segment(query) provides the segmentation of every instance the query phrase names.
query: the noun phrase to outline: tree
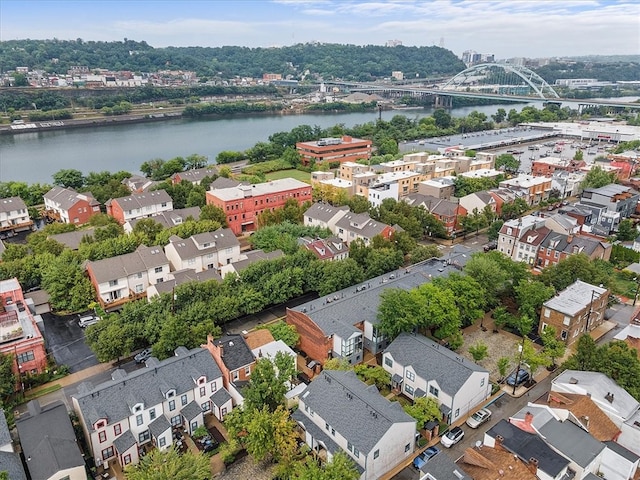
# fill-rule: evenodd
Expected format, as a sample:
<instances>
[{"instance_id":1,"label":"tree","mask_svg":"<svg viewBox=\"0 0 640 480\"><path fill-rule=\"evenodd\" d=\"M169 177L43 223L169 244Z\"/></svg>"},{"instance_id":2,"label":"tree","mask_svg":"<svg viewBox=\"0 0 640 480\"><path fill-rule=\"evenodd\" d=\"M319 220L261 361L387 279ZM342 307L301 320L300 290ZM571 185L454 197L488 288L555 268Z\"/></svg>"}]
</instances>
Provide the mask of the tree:
<instances>
[{"instance_id":1,"label":"tree","mask_svg":"<svg viewBox=\"0 0 640 480\"><path fill-rule=\"evenodd\" d=\"M391 375L382 367L378 365L372 366L364 364L359 364L354 367L355 374L364 382L370 385L373 384L380 390L388 386L391 381Z\"/></svg>"},{"instance_id":2,"label":"tree","mask_svg":"<svg viewBox=\"0 0 640 480\"><path fill-rule=\"evenodd\" d=\"M437 127L442 129L446 129L450 127L452 123L452 118L450 113L443 109L438 109L433 112L432 116L435 120L435 123Z\"/></svg>"},{"instance_id":3,"label":"tree","mask_svg":"<svg viewBox=\"0 0 640 480\"><path fill-rule=\"evenodd\" d=\"M202 205L199 220L212 220L220 223L223 227L227 225L227 217L224 211L220 208L213 205Z\"/></svg>"},{"instance_id":4,"label":"tree","mask_svg":"<svg viewBox=\"0 0 640 480\"><path fill-rule=\"evenodd\" d=\"M595 166L590 169L581 183L581 187L583 190L589 188L599 188L616 182L616 172L606 172L600 166Z\"/></svg>"},{"instance_id":5,"label":"tree","mask_svg":"<svg viewBox=\"0 0 640 480\"><path fill-rule=\"evenodd\" d=\"M592 261L585 253L579 253L567 257L556 264L545 268L538 277L543 283L554 287L556 291L561 291L579 279L587 283L594 285L598 285L602 284L606 286L610 283L610 273L607 269L613 267L607 262Z\"/></svg>"},{"instance_id":6,"label":"tree","mask_svg":"<svg viewBox=\"0 0 640 480\"><path fill-rule=\"evenodd\" d=\"M331 461L321 465L315 458L308 456L305 461L296 464L291 475L291 480L356 480L360 477L360 473L356 470L355 465L351 459L342 450L333 455Z\"/></svg>"},{"instance_id":7,"label":"tree","mask_svg":"<svg viewBox=\"0 0 640 480\"><path fill-rule=\"evenodd\" d=\"M90 326L86 329L86 340L89 346L96 355L99 361L106 362L124 357L130 355L134 348L135 337L132 333L131 326L122 322L121 317L113 316L109 316L108 318L104 318L94 325Z\"/></svg>"},{"instance_id":8,"label":"tree","mask_svg":"<svg viewBox=\"0 0 640 480\"><path fill-rule=\"evenodd\" d=\"M587 334L583 334L578 341L575 353L569 357L563 365L563 369L569 369L587 371L597 371L600 367L603 359L599 358L598 353L598 348L595 342L591 336Z\"/></svg>"},{"instance_id":9,"label":"tree","mask_svg":"<svg viewBox=\"0 0 640 480\"><path fill-rule=\"evenodd\" d=\"M16 361L14 356L11 354L0 354L0 394L2 398L2 403L6 404L7 398L15 392L16 382L16 376L13 369Z\"/></svg>"},{"instance_id":10,"label":"tree","mask_svg":"<svg viewBox=\"0 0 640 480\"><path fill-rule=\"evenodd\" d=\"M514 288L515 294L518 305L519 312L531 318L539 318L540 309L543 303L553 297L555 293L555 289L551 286L547 286L540 281L527 279L522 279Z\"/></svg>"},{"instance_id":11,"label":"tree","mask_svg":"<svg viewBox=\"0 0 640 480\"><path fill-rule=\"evenodd\" d=\"M618 230L616 234L616 239L622 241L633 241L638 237L639 233L638 229L634 225L633 221L630 219L623 219L618 226Z\"/></svg>"},{"instance_id":12,"label":"tree","mask_svg":"<svg viewBox=\"0 0 640 480\"><path fill-rule=\"evenodd\" d=\"M85 180L82 174L79 170L71 169L63 169L56 172L53 176L54 184L60 186L67 188L79 189L84 186Z\"/></svg>"},{"instance_id":13,"label":"tree","mask_svg":"<svg viewBox=\"0 0 640 480\"><path fill-rule=\"evenodd\" d=\"M491 223L487 232L487 233L489 240L497 240L499 235L500 230L505 222L502 220L496 220Z\"/></svg>"},{"instance_id":14,"label":"tree","mask_svg":"<svg viewBox=\"0 0 640 480\"><path fill-rule=\"evenodd\" d=\"M581 161L584 159L584 155L582 150L581 149L577 149L572 160Z\"/></svg>"},{"instance_id":15,"label":"tree","mask_svg":"<svg viewBox=\"0 0 640 480\"><path fill-rule=\"evenodd\" d=\"M425 424L431 421L437 421L441 418L442 414L439 409L439 405L436 399L432 397L419 397L414 399L412 404L404 406L403 408L406 413L415 419L416 419L418 428L423 429Z\"/></svg>"},{"instance_id":16,"label":"tree","mask_svg":"<svg viewBox=\"0 0 640 480\"><path fill-rule=\"evenodd\" d=\"M497 362L497 366L500 377L500 379L504 379L505 376L510 365L510 358L508 357L500 357Z\"/></svg>"},{"instance_id":17,"label":"tree","mask_svg":"<svg viewBox=\"0 0 640 480\"><path fill-rule=\"evenodd\" d=\"M516 173L520 167L520 160L516 159L513 155L509 154L502 154L497 157L495 161L495 168L499 171L502 167L506 171L512 173Z\"/></svg>"},{"instance_id":18,"label":"tree","mask_svg":"<svg viewBox=\"0 0 640 480\"><path fill-rule=\"evenodd\" d=\"M140 462L135 465L128 465L125 469L125 475L127 480L191 480L209 478L211 473L210 468L210 461L208 456L194 453L188 450L184 453L180 453L176 450L172 448L164 451L157 449L152 449L148 454L141 458Z\"/></svg>"},{"instance_id":19,"label":"tree","mask_svg":"<svg viewBox=\"0 0 640 480\"><path fill-rule=\"evenodd\" d=\"M536 349L535 345L532 341L525 337L521 346L523 350L520 355L524 364L528 365L532 376L533 376L538 369L543 366L549 366L551 363L551 359L540 350Z\"/></svg>"},{"instance_id":20,"label":"tree","mask_svg":"<svg viewBox=\"0 0 640 480\"><path fill-rule=\"evenodd\" d=\"M469 347L468 351L472 356L475 362L477 363L483 360L488 354L488 348L486 344L479 342L474 345Z\"/></svg>"},{"instance_id":21,"label":"tree","mask_svg":"<svg viewBox=\"0 0 640 480\"><path fill-rule=\"evenodd\" d=\"M288 387L288 383L295 372L295 360L289 355L282 352L278 352L273 360L269 358L262 358L257 361L250 377L249 385L243 390L243 394L246 408L260 410L266 408L270 411L275 411L279 406L284 405L285 397Z\"/></svg>"},{"instance_id":22,"label":"tree","mask_svg":"<svg viewBox=\"0 0 640 480\"><path fill-rule=\"evenodd\" d=\"M295 325L288 325L285 321L281 320L281 321L258 327L259 328L265 328L269 330L275 340L281 340L285 343L290 347L294 347L298 342L300 337L296 329Z\"/></svg>"},{"instance_id":23,"label":"tree","mask_svg":"<svg viewBox=\"0 0 640 480\"><path fill-rule=\"evenodd\" d=\"M541 334L543 345L543 352L550 358L552 366L556 367L556 359L561 358L565 354L566 346L564 342L558 339L556 329L550 326L546 326Z\"/></svg>"},{"instance_id":24,"label":"tree","mask_svg":"<svg viewBox=\"0 0 640 480\"><path fill-rule=\"evenodd\" d=\"M64 250L57 258L52 255L41 270L42 280L42 287L49 293L51 306L56 310L77 311L84 310L93 299L93 289L89 280L84 274L84 270L82 266L82 259L78 253L70 250Z\"/></svg>"},{"instance_id":25,"label":"tree","mask_svg":"<svg viewBox=\"0 0 640 480\"><path fill-rule=\"evenodd\" d=\"M327 360L323 365L323 369L328 370L339 370L344 371L351 370L352 366L350 364L346 359L342 358L331 358Z\"/></svg>"},{"instance_id":26,"label":"tree","mask_svg":"<svg viewBox=\"0 0 640 480\"><path fill-rule=\"evenodd\" d=\"M446 277L439 277L433 280L434 284L438 285L453 292L455 301L460 313L461 321L464 326L472 325L477 319L482 318L488 307L486 291L484 286L469 275L461 275L458 273L453 273Z\"/></svg>"}]
</instances>

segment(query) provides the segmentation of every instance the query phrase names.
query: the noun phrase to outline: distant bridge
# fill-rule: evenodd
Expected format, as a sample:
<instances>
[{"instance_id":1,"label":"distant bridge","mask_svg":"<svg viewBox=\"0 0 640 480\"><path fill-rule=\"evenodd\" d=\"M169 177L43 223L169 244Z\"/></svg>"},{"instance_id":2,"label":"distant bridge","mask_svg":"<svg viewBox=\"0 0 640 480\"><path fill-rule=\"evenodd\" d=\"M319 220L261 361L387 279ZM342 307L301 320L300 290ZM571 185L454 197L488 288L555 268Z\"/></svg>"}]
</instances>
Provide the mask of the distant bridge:
<instances>
[{"instance_id":1,"label":"distant bridge","mask_svg":"<svg viewBox=\"0 0 640 480\"><path fill-rule=\"evenodd\" d=\"M433 84L424 86L416 86L392 83L330 82L324 83L347 87L352 92L381 93L393 96L435 96L435 107L451 108L453 97L476 98L520 103L535 101L546 101L554 103L564 103L577 105L579 111L589 107L609 107L617 109L629 108L634 109L640 109L640 103L632 103L616 102L615 99L609 100L573 99L561 98L555 90L541 77L527 67L505 64L488 63L471 66L440 85ZM492 84L481 83L487 79L491 80Z\"/></svg>"}]
</instances>

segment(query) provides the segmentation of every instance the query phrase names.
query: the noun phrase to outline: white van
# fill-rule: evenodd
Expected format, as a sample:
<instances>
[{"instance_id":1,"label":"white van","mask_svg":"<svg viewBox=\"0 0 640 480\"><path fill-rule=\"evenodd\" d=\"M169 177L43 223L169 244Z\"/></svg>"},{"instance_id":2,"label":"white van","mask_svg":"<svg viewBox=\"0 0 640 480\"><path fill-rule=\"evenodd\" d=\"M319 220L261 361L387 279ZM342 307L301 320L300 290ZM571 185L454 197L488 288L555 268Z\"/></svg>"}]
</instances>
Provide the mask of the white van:
<instances>
[{"instance_id":1,"label":"white van","mask_svg":"<svg viewBox=\"0 0 640 480\"><path fill-rule=\"evenodd\" d=\"M88 316L83 316L79 318L78 325L82 328L84 328L90 325L96 324L100 319L99 317L92 315L86 315Z\"/></svg>"}]
</instances>

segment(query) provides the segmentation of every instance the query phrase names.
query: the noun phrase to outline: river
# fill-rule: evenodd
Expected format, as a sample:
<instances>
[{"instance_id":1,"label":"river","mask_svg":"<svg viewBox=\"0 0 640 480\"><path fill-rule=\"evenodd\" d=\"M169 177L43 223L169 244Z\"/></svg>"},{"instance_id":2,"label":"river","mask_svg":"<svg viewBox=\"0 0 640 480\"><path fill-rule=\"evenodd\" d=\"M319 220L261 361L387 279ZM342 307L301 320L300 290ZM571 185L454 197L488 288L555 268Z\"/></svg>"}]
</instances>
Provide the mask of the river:
<instances>
[{"instance_id":1,"label":"river","mask_svg":"<svg viewBox=\"0 0 640 480\"><path fill-rule=\"evenodd\" d=\"M0 136L0 182L19 181L30 183L51 183L53 174L62 169L75 169L85 173L107 171L114 172L123 170L138 174L140 165L147 160L161 158L166 160L195 153L207 156L212 164L220 151L243 151L262 141L268 141L268 137L273 133L290 130L299 125L306 124L326 128L338 124L343 124L348 127L376 120L379 112L360 113L311 113L296 115L274 115L191 120L180 119L146 123L81 128ZM499 107L522 109L526 104L499 105L454 108L450 113L455 117L465 116L475 110L491 116ZM395 115L404 115L410 118L420 118L431 114L434 109L383 110L382 119L389 120Z\"/></svg>"}]
</instances>

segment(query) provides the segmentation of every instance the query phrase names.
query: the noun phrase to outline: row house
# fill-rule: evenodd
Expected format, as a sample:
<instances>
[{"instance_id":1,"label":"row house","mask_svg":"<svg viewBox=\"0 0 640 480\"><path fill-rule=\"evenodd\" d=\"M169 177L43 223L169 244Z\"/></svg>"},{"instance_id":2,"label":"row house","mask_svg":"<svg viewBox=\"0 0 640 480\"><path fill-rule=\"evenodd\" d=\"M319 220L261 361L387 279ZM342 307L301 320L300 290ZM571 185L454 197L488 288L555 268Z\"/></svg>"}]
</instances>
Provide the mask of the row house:
<instances>
[{"instance_id":1,"label":"row house","mask_svg":"<svg viewBox=\"0 0 640 480\"><path fill-rule=\"evenodd\" d=\"M535 266L538 252L541 244L547 237L551 231L550 229L545 226L530 229L514 241L514 246L512 258L517 261L525 263L531 267Z\"/></svg>"},{"instance_id":2,"label":"row house","mask_svg":"<svg viewBox=\"0 0 640 480\"><path fill-rule=\"evenodd\" d=\"M384 183L369 187L367 186L359 186L357 193L359 195L367 198L368 202L374 207L380 207L385 199L390 199L397 201L399 198L399 182L391 182L389 183Z\"/></svg>"},{"instance_id":3,"label":"row house","mask_svg":"<svg viewBox=\"0 0 640 480\"><path fill-rule=\"evenodd\" d=\"M174 446L174 431L183 430L190 434L205 423L205 415L213 415L221 421L232 408L231 398L224 388L221 371L208 351L201 348L190 350L179 346L174 356L161 361L153 357L146 361L146 367L129 373L119 369L112 373L112 379L95 387L87 383L80 384L78 393L72 396L72 402L87 441L89 451L98 466L108 467L115 462L122 467L139 462L141 447L148 445L165 452Z\"/></svg>"},{"instance_id":4,"label":"row house","mask_svg":"<svg viewBox=\"0 0 640 480\"><path fill-rule=\"evenodd\" d=\"M325 370L299 395L299 408L291 415L301 429L305 443L321 458L329 462L337 452L344 452L353 462L360 475L360 480L380 478L398 465L409 460L413 455L415 448L416 421L406 413L398 402L392 402L381 395L375 386L369 386L357 378L353 371L339 371Z\"/></svg>"},{"instance_id":5,"label":"row house","mask_svg":"<svg viewBox=\"0 0 640 480\"><path fill-rule=\"evenodd\" d=\"M140 245L134 252L127 254L96 261L87 261L86 266L86 271L95 290L102 308L115 308L129 301L145 297L148 287L167 280L170 270L170 263L161 248L157 246L151 247Z\"/></svg>"},{"instance_id":6,"label":"row house","mask_svg":"<svg viewBox=\"0 0 640 480\"><path fill-rule=\"evenodd\" d=\"M193 269L196 273L210 269L218 270L221 266L229 264L240 259L240 244L237 238L230 229L220 229L213 232L206 232L183 239L174 235L169 238L169 244L164 247L165 254L170 263L173 270Z\"/></svg>"},{"instance_id":7,"label":"row house","mask_svg":"<svg viewBox=\"0 0 640 480\"><path fill-rule=\"evenodd\" d=\"M614 424L621 431L615 442L640 456L640 426L636 422L640 421L640 403L623 388L618 385L615 381L603 373L587 371L566 370L551 381L551 394L572 394L587 395Z\"/></svg>"},{"instance_id":8,"label":"row house","mask_svg":"<svg viewBox=\"0 0 640 480\"><path fill-rule=\"evenodd\" d=\"M552 189L555 189L561 193L561 198L575 197L579 196L582 190L581 185L586 175L583 171L574 172L558 171L553 173L552 177Z\"/></svg>"},{"instance_id":9,"label":"row house","mask_svg":"<svg viewBox=\"0 0 640 480\"><path fill-rule=\"evenodd\" d=\"M206 201L208 205L213 205L223 210L226 215L229 228L237 235L257 230L257 218L263 211L273 211L284 206L287 201L294 200L300 205L312 200L312 187L308 184L292 178L286 178L259 184L249 185L241 184L235 187L221 188L216 188L212 185L211 190L206 192Z\"/></svg>"},{"instance_id":10,"label":"row house","mask_svg":"<svg viewBox=\"0 0 640 480\"><path fill-rule=\"evenodd\" d=\"M248 383L256 363L256 359L251 349L242 335L232 334L226 334L215 340L210 334L207 338L207 343L202 347L207 349L216 363L221 372L221 376L224 387L229 393L233 401L233 405L242 405L244 400L241 391Z\"/></svg>"},{"instance_id":11,"label":"row house","mask_svg":"<svg viewBox=\"0 0 640 480\"><path fill-rule=\"evenodd\" d=\"M503 180L499 185L500 188L507 188L519 193L522 198L531 206L537 205L542 202L548 200L551 189L551 179L546 177L539 177L521 174L519 176L511 179Z\"/></svg>"},{"instance_id":12,"label":"row house","mask_svg":"<svg viewBox=\"0 0 640 480\"><path fill-rule=\"evenodd\" d=\"M447 200L454 196L455 190L455 177L443 177L439 178L435 178L421 182L418 187L418 193L422 195L426 195L441 199Z\"/></svg>"},{"instance_id":13,"label":"row house","mask_svg":"<svg viewBox=\"0 0 640 480\"><path fill-rule=\"evenodd\" d=\"M338 237L331 237L324 239L318 238L314 239L305 237L299 239L298 243L311 252L320 260L327 261L335 261L347 259L349 255L349 248L347 244Z\"/></svg>"},{"instance_id":14,"label":"row house","mask_svg":"<svg viewBox=\"0 0 640 480\"><path fill-rule=\"evenodd\" d=\"M10 430L8 426L4 410L0 408L0 471L7 473L10 480L28 480L20 457L20 453L16 452Z\"/></svg>"},{"instance_id":15,"label":"row house","mask_svg":"<svg viewBox=\"0 0 640 480\"><path fill-rule=\"evenodd\" d=\"M56 479L83 480L87 478L85 458L81 452L76 435L64 402L59 400L42 407L37 399L30 401L27 405L27 412L16 419L15 424L20 440L21 447L31 479ZM19 477L8 477L12 480Z\"/></svg>"},{"instance_id":16,"label":"row house","mask_svg":"<svg viewBox=\"0 0 640 480\"><path fill-rule=\"evenodd\" d=\"M587 164L582 160L565 159L554 157L545 157L532 161L531 168L531 174L534 176L540 176L551 177L556 172L562 171L572 173L577 172Z\"/></svg>"},{"instance_id":17,"label":"row house","mask_svg":"<svg viewBox=\"0 0 640 480\"><path fill-rule=\"evenodd\" d=\"M424 175L410 170L404 170L404 171L384 173L379 175L372 184L371 188L388 185L396 185L396 201L411 193L417 193L420 182L424 181L425 179Z\"/></svg>"},{"instance_id":18,"label":"row house","mask_svg":"<svg viewBox=\"0 0 640 480\"><path fill-rule=\"evenodd\" d=\"M79 193L71 189L55 186L44 195L44 204L45 210L43 215L50 220L79 225L87 223L90 217L96 214L100 213L100 203L89 193Z\"/></svg>"},{"instance_id":19,"label":"row house","mask_svg":"<svg viewBox=\"0 0 640 480\"><path fill-rule=\"evenodd\" d=\"M593 163L593 167L598 166L602 169L608 172L614 172L618 181L623 182L628 181L635 169L635 162L622 161L610 155L606 158L597 157Z\"/></svg>"},{"instance_id":20,"label":"row house","mask_svg":"<svg viewBox=\"0 0 640 480\"><path fill-rule=\"evenodd\" d=\"M193 282L206 282L212 280L222 284L223 278L216 270L204 270L197 273L192 269L185 269L172 272L168 274L168 280L148 286L146 295L149 302L156 296L163 294L172 295L168 298L173 298L175 294L175 289L181 285Z\"/></svg>"},{"instance_id":21,"label":"row house","mask_svg":"<svg viewBox=\"0 0 640 480\"><path fill-rule=\"evenodd\" d=\"M465 417L492 394L488 371L468 359L422 335L417 334L401 333L383 352L382 366L391 376L392 388L402 393L412 400L422 397L429 397L436 400L442 414L442 421L448 424L454 423ZM424 427L419 425L420 430Z\"/></svg>"},{"instance_id":22,"label":"row house","mask_svg":"<svg viewBox=\"0 0 640 480\"><path fill-rule=\"evenodd\" d=\"M599 207L605 210L597 222L609 229L609 233L616 230L619 223L623 220L630 217L636 210L640 196L639 192L630 187L618 184L610 184L599 188L588 188L583 191L579 202L581 205Z\"/></svg>"},{"instance_id":23,"label":"row house","mask_svg":"<svg viewBox=\"0 0 640 480\"><path fill-rule=\"evenodd\" d=\"M153 221L161 225L165 230L182 224L189 219L196 221L198 221L200 217L201 211L200 207L196 206L182 209L178 209L169 211L165 211L150 217ZM143 218L137 218L125 222L123 226L125 233L132 233L136 225Z\"/></svg>"},{"instance_id":24,"label":"row house","mask_svg":"<svg viewBox=\"0 0 640 480\"><path fill-rule=\"evenodd\" d=\"M39 317L33 317L24 296L22 288L16 278L0 281L0 354L13 356L12 369L18 380L18 388L21 388L22 375L42 373L47 369L47 355L44 338L37 324L36 319L43 320Z\"/></svg>"},{"instance_id":25,"label":"row house","mask_svg":"<svg viewBox=\"0 0 640 480\"><path fill-rule=\"evenodd\" d=\"M412 266L411 270L404 270L383 275L357 285L308 302L292 308L287 308L286 321L289 325L294 325L300 336L298 346L308 357L320 364L331 358L340 358L352 365L362 363L365 349L375 355L382 352L390 342L379 329L378 308L380 301L380 294L387 288L400 288L409 290L423 284L428 280L431 269L429 262Z\"/></svg>"},{"instance_id":26,"label":"row house","mask_svg":"<svg viewBox=\"0 0 640 480\"><path fill-rule=\"evenodd\" d=\"M335 207L329 204L318 202L310 206L303 214L303 222L305 226L324 228L334 232L338 221L350 211L348 206Z\"/></svg>"},{"instance_id":27,"label":"row house","mask_svg":"<svg viewBox=\"0 0 640 480\"><path fill-rule=\"evenodd\" d=\"M160 182L154 181L146 177L139 175L131 175L133 176L123 179L121 183L127 187L131 193L141 193L150 191L151 188L155 186Z\"/></svg>"},{"instance_id":28,"label":"row house","mask_svg":"<svg viewBox=\"0 0 640 480\"><path fill-rule=\"evenodd\" d=\"M496 206L496 212L499 216L502 211L502 206L506 203L513 203L519 196L513 191L509 189L505 188L498 188L489 190L489 194L494 198Z\"/></svg>"},{"instance_id":29,"label":"row house","mask_svg":"<svg viewBox=\"0 0 640 480\"><path fill-rule=\"evenodd\" d=\"M544 219L532 215L528 215L523 217L506 221L501 228L498 235L497 250L503 253L511 259L516 259L516 249L515 247L520 238L530 230L540 228L544 226Z\"/></svg>"},{"instance_id":30,"label":"row house","mask_svg":"<svg viewBox=\"0 0 640 480\"><path fill-rule=\"evenodd\" d=\"M539 325L539 335L548 327L553 327L556 332L558 339L569 345L577 341L579 335L593 331L605 321L605 313L608 303L609 292L606 288L595 286L578 280L544 303L541 310Z\"/></svg>"},{"instance_id":31,"label":"row house","mask_svg":"<svg viewBox=\"0 0 640 480\"><path fill-rule=\"evenodd\" d=\"M571 255L582 254L586 255L590 260L594 260L598 259L608 261L611 255L612 245L597 238L581 235L566 234L551 232L540 244L537 254L535 263L535 267L539 269L554 265Z\"/></svg>"},{"instance_id":32,"label":"row house","mask_svg":"<svg viewBox=\"0 0 640 480\"><path fill-rule=\"evenodd\" d=\"M339 138L324 138L316 141L302 142L296 143L296 149L300 155L303 165L309 165L310 163L339 162L355 162L358 160L370 160L372 151L372 141L367 139L360 139L345 135Z\"/></svg>"},{"instance_id":33,"label":"row house","mask_svg":"<svg viewBox=\"0 0 640 480\"><path fill-rule=\"evenodd\" d=\"M413 207L421 207L434 216L442 223L448 235L453 235L461 230L460 218L467 215L467 211L460 203L442 199L432 196L418 193L409 195L403 200Z\"/></svg>"},{"instance_id":34,"label":"row house","mask_svg":"<svg viewBox=\"0 0 640 480\"><path fill-rule=\"evenodd\" d=\"M387 225L371 218L367 212L358 214L349 212L336 222L335 230L333 233L349 246L356 239L362 240L367 247L376 235L388 240L398 228Z\"/></svg>"},{"instance_id":35,"label":"row house","mask_svg":"<svg viewBox=\"0 0 640 480\"><path fill-rule=\"evenodd\" d=\"M130 196L107 200L106 207L107 214L113 217L122 225L135 219L148 218L161 213L173 210L173 201L169 195L165 190L159 190L155 191L132 194Z\"/></svg>"},{"instance_id":36,"label":"row house","mask_svg":"<svg viewBox=\"0 0 640 480\"><path fill-rule=\"evenodd\" d=\"M495 197L488 191L478 191L459 198L459 205L468 212L472 212L475 210L482 213L488 209L495 214L497 214L497 202Z\"/></svg>"},{"instance_id":37,"label":"row house","mask_svg":"<svg viewBox=\"0 0 640 480\"><path fill-rule=\"evenodd\" d=\"M17 232L29 230L33 227L33 222L30 217L26 204L20 197L9 197L0 199L0 232Z\"/></svg>"},{"instance_id":38,"label":"row house","mask_svg":"<svg viewBox=\"0 0 640 480\"><path fill-rule=\"evenodd\" d=\"M479 169L460 173L459 176L469 179L481 179L486 178L493 179L497 179L500 177L505 176L503 172L493 169Z\"/></svg>"},{"instance_id":39,"label":"row house","mask_svg":"<svg viewBox=\"0 0 640 480\"><path fill-rule=\"evenodd\" d=\"M238 275L252 264L257 262L274 260L283 257L284 253L279 249L268 252L259 249L244 252L239 255L238 259L230 263L220 267L220 275L223 277L230 273Z\"/></svg>"},{"instance_id":40,"label":"row house","mask_svg":"<svg viewBox=\"0 0 640 480\"><path fill-rule=\"evenodd\" d=\"M212 180L218 176L218 170L214 167L208 166L206 167L188 170L181 172L176 173L171 176L171 181L173 185L177 185L183 181L186 181L194 185L200 185L203 179L208 178Z\"/></svg>"}]
</instances>

